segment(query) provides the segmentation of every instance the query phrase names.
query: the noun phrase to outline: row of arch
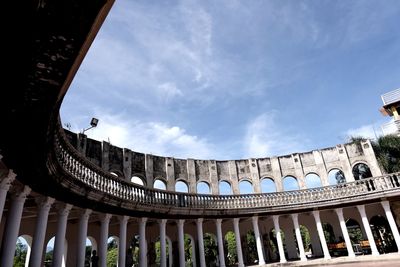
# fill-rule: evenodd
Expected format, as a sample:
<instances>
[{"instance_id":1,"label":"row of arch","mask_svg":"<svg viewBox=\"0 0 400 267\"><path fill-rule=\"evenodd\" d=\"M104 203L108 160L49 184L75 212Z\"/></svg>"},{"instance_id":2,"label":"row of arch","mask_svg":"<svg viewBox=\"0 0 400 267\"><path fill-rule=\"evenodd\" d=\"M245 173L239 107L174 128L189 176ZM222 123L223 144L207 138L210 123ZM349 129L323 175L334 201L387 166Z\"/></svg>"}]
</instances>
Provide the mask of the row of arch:
<instances>
[{"instance_id":1,"label":"row of arch","mask_svg":"<svg viewBox=\"0 0 400 267\"><path fill-rule=\"evenodd\" d=\"M358 163L353 168L354 179L357 180L372 177L370 169L365 163ZM329 185L333 185L345 183L346 179L344 173L339 169L331 169L328 174L328 181ZM300 188L297 178L293 176L285 176L282 181L283 189L284 191L299 190ZM315 173L309 173L305 176L306 188L315 188L323 186L320 176ZM276 192L277 190L274 180L268 177L266 177L260 180L261 193L269 193ZM246 179L242 179L239 183L239 194L249 194L254 193L253 183ZM222 180L219 183L219 195L228 195L233 193L231 184L228 181ZM199 181L196 186L196 192L200 194L211 194L212 192L210 185L204 181ZM178 180L175 184L175 192L189 192L188 184L182 180ZM154 179L153 188L164 190L167 188L166 182L162 179ZM138 176L133 176L130 182L144 186L146 184L144 179Z\"/></svg>"}]
</instances>

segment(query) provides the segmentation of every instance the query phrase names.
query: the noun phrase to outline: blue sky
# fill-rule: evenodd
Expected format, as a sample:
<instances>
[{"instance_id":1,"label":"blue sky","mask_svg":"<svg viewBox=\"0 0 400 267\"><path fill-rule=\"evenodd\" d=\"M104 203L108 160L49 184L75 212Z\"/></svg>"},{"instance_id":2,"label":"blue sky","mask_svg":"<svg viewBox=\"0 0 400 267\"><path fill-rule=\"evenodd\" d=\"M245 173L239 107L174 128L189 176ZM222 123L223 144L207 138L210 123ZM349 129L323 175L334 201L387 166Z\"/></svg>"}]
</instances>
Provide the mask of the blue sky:
<instances>
[{"instance_id":1,"label":"blue sky","mask_svg":"<svg viewBox=\"0 0 400 267\"><path fill-rule=\"evenodd\" d=\"M89 138L109 141L113 144L146 153L183 158L235 159L253 157L267 157L324 148L345 142L348 135L362 135L370 137L380 133L380 125L390 119L380 114L379 108L383 105L379 95L400 87L400 1L381 0L343 1L233 1L139 1L117 0L81 66L64 100L61 111L62 123L71 125L71 130L78 132L87 127L92 117L99 118L99 126L86 132Z\"/></svg>"}]
</instances>

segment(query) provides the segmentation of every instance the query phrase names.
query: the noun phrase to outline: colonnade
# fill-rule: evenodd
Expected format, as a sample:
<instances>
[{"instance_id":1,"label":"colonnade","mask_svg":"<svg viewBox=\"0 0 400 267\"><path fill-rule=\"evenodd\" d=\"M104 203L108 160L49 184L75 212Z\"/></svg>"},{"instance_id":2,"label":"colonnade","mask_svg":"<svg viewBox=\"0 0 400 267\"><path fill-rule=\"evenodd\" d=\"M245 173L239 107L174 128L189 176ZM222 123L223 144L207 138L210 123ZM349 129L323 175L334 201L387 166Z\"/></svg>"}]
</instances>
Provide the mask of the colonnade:
<instances>
[{"instance_id":1,"label":"colonnade","mask_svg":"<svg viewBox=\"0 0 400 267\"><path fill-rule=\"evenodd\" d=\"M72 208L70 204L56 202L53 198L42 196L36 196L37 213L36 224L34 229L32 245L29 261L29 267L43 266L44 244L47 224L50 209L53 208L57 213L57 222L53 255L53 266L63 266L65 261L64 248L69 214ZM0 219L2 219L4 207L8 195L9 204L5 222L0 222L4 225L0 258L0 265L5 267L12 266L16 241L21 231L20 227L25 200L32 190L27 186L15 186L10 191L11 183L16 176L11 173L0 183ZM262 217L264 222L260 223L260 216L251 216L251 227L254 233L259 265L264 265L267 261L265 257L266 253L263 243L260 225L265 225L264 221L272 217L273 225L275 231L280 263L284 263L288 260L284 248L284 244L281 233L281 217L290 218L293 226L295 247L299 248L296 252L300 261L307 261L300 232L299 215L304 213L278 214ZM118 258L119 266L125 266L127 246L127 227L128 221L134 219L127 216L119 216L108 214L99 214L98 218L100 223L98 248L99 266L106 267L107 243L109 232L110 217L117 216L119 224L119 235ZM223 225L225 230L231 226L234 232L236 243L238 266L246 266L243 259L242 244L241 224L250 218L225 218L207 219L207 223L214 222L214 232L216 236L218 247L218 256L219 266L226 267L224 246ZM85 249L90 217L93 211L89 209L79 209L77 239L75 247L71 247L76 259L75 266L83 267L85 263ZM146 232L148 221L155 219L143 218L136 218L139 235L139 266L143 267L147 266L147 247ZM195 229L186 229L196 233L197 237L197 261L201 267L206 267L203 237L204 233L203 225L206 219L198 217L195 221ZM322 250L322 256L326 259L331 259L320 216L320 210L314 210L306 213L313 218L316 231ZM178 244L179 266L185 266L184 236L185 232L185 227L189 228L193 226L182 219L175 220L177 227L176 240ZM336 208L331 210L336 214L338 224L345 242L349 258L356 256L347 230L345 217L343 213L343 208ZM371 229L366 210L364 205L356 205L357 209L373 255L379 254ZM160 267L167 267L166 242L166 233L167 223L174 220L157 219L161 250ZM390 207L389 201L384 200L380 202L398 249L400 246L400 235Z\"/></svg>"}]
</instances>

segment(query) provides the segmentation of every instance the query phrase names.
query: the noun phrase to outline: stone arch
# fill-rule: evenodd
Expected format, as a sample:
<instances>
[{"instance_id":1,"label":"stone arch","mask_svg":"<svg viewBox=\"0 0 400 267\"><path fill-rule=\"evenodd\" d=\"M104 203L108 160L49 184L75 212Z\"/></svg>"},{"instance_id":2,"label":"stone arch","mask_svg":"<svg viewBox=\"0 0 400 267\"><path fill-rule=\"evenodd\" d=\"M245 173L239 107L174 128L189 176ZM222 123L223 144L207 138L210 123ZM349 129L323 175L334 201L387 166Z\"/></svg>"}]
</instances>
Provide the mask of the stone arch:
<instances>
[{"instance_id":1,"label":"stone arch","mask_svg":"<svg viewBox=\"0 0 400 267\"><path fill-rule=\"evenodd\" d=\"M222 195L228 195L232 194L232 188L231 183L225 180L220 180L219 183L219 194Z\"/></svg>"},{"instance_id":2,"label":"stone arch","mask_svg":"<svg viewBox=\"0 0 400 267\"><path fill-rule=\"evenodd\" d=\"M178 192L184 192L188 193L189 192L189 188L187 182L183 180L177 180L175 183L175 191Z\"/></svg>"},{"instance_id":3,"label":"stone arch","mask_svg":"<svg viewBox=\"0 0 400 267\"><path fill-rule=\"evenodd\" d=\"M52 249L47 252L46 251L44 262L45 260L45 266L52 266L54 253L54 251L55 235L48 240L46 244L47 244L46 247L43 247L46 249L50 247ZM62 257L62 266L60 267L64 267L66 266L67 254L68 248L68 244L66 239L64 239L64 249Z\"/></svg>"},{"instance_id":4,"label":"stone arch","mask_svg":"<svg viewBox=\"0 0 400 267\"><path fill-rule=\"evenodd\" d=\"M29 261L31 252L32 242L32 238L30 235L24 234L25 235L20 235L17 239L15 246L14 262L16 261L20 263L24 264L25 267L29 267Z\"/></svg>"},{"instance_id":5,"label":"stone arch","mask_svg":"<svg viewBox=\"0 0 400 267\"><path fill-rule=\"evenodd\" d=\"M196 186L196 192L200 194L211 194L211 188L208 182L204 181L199 181Z\"/></svg>"},{"instance_id":6,"label":"stone arch","mask_svg":"<svg viewBox=\"0 0 400 267\"><path fill-rule=\"evenodd\" d=\"M289 175L283 178L282 183L284 191L286 191L299 190L299 186L297 178L293 176Z\"/></svg>"},{"instance_id":7,"label":"stone arch","mask_svg":"<svg viewBox=\"0 0 400 267\"><path fill-rule=\"evenodd\" d=\"M328 175L328 181L329 185L333 185L345 183L346 181L346 179L344 173L341 169L337 168L333 168L329 170Z\"/></svg>"},{"instance_id":8,"label":"stone arch","mask_svg":"<svg viewBox=\"0 0 400 267\"><path fill-rule=\"evenodd\" d=\"M124 178L124 175L118 170L110 170L110 174L116 177L120 178Z\"/></svg>"},{"instance_id":9,"label":"stone arch","mask_svg":"<svg viewBox=\"0 0 400 267\"><path fill-rule=\"evenodd\" d=\"M372 177L372 175L371 171L369 167L366 163L362 162L358 162L354 164L352 168L352 172L355 180L359 180Z\"/></svg>"},{"instance_id":10,"label":"stone arch","mask_svg":"<svg viewBox=\"0 0 400 267\"><path fill-rule=\"evenodd\" d=\"M380 253L384 253L397 252L398 250L394 237L389 224L387 220L384 216L378 215L374 215L370 220L370 224L373 235L376 242L377 247Z\"/></svg>"},{"instance_id":11,"label":"stone arch","mask_svg":"<svg viewBox=\"0 0 400 267\"><path fill-rule=\"evenodd\" d=\"M131 183L132 181L132 183L144 186L146 186L146 180L141 176L137 175L133 175L130 180Z\"/></svg>"},{"instance_id":12,"label":"stone arch","mask_svg":"<svg viewBox=\"0 0 400 267\"><path fill-rule=\"evenodd\" d=\"M239 183L239 193L242 194L253 194L254 192L253 185L251 181L245 178L243 179L241 179Z\"/></svg>"},{"instance_id":13,"label":"stone arch","mask_svg":"<svg viewBox=\"0 0 400 267\"><path fill-rule=\"evenodd\" d=\"M360 241L364 240L364 237L363 232L360 226L360 224L357 220L352 218L348 218L346 221L346 227L352 244L360 244Z\"/></svg>"},{"instance_id":14,"label":"stone arch","mask_svg":"<svg viewBox=\"0 0 400 267\"><path fill-rule=\"evenodd\" d=\"M155 178L153 184L153 188L159 189L161 190L165 190L167 189L167 185L166 181L162 178Z\"/></svg>"},{"instance_id":15,"label":"stone arch","mask_svg":"<svg viewBox=\"0 0 400 267\"><path fill-rule=\"evenodd\" d=\"M260 183L262 193L269 193L276 192L276 186L275 182L272 178L268 177L263 177Z\"/></svg>"},{"instance_id":16,"label":"stone arch","mask_svg":"<svg viewBox=\"0 0 400 267\"><path fill-rule=\"evenodd\" d=\"M309 188L313 188L322 187L322 183L321 178L319 175L314 172L311 172L306 175L305 176L306 187Z\"/></svg>"}]
</instances>

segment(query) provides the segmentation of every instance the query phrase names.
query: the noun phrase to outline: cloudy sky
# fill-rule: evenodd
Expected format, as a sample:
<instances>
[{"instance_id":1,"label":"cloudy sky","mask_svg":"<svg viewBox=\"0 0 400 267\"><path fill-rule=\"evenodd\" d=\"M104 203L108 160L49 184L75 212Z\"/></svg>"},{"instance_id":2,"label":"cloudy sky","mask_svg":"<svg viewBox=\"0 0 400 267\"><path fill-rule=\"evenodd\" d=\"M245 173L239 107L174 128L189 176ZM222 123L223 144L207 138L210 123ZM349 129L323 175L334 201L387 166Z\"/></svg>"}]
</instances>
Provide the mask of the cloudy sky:
<instances>
[{"instance_id":1,"label":"cloudy sky","mask_svg":"<svg viewBox=\"0 0 400 267\"><path fill-rule=\"evenodd\" d=\"M91 117L99 118L99 126L86 132L89 138L108 141L112 144L146 153L183 158L234 159L253 157L265 157L313 150L343 143L350 134L371 137L381 134L380 125L390 118L380 115L379 108L383 105L379 95L400 87L400 0L324 1L277 1L194 0L172 1L117 0L79 70L65 98L61 111L62 121L77 133L88 127Z\"/></svg>"}]
</instances>

